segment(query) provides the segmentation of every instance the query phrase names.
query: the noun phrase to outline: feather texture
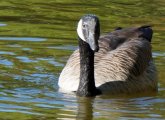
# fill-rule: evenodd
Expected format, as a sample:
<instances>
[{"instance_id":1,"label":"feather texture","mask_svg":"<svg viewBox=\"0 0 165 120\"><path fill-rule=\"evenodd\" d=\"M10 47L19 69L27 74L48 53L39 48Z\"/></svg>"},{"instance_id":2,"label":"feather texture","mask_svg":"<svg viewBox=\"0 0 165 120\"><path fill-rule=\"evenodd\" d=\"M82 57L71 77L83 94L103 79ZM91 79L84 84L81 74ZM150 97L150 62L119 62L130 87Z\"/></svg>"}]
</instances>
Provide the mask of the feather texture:
<instances>
[{"instance_id":1,"label":"feather texture","mask_svg":"<svg viewBox=\"0 0 165 120\"><path fill-rule=\"evenodd\" d=\"M157 91L157 77L156 70L155 66L153 62L151 50L151 43L146 38L140 37L142 33L138 28L127 28L125 29L120 29L100 37L99 42L99 46L100 50L95 55L94 71L95 75L95 81L96 87L102 91L102 93L114 93L112 94L121 93L130 93L144 91ZM79 83L80 77L80 62L79 49L76 49L70 57L66 65L62 71L59 80L59 86L63 89L69 91L77 91Z\"/></svg>"}]
</instances>

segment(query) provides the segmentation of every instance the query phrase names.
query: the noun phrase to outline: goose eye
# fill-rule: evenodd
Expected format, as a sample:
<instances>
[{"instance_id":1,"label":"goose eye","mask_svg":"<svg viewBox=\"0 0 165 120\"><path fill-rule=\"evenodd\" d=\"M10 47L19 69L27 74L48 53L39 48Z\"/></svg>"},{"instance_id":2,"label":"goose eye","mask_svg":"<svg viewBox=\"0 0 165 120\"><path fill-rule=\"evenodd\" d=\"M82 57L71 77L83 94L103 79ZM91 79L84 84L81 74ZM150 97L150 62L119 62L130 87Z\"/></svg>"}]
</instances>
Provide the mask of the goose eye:
<instances>
[{"instance_id":1,"label":"goose eye","mask_svg":"<svg viewBox=\"0 0 165 120\"><path fill-rule=\"evenodd\" d=\"M83 24L82 27L85 28L88 26L85 24Z\"/></svg>"}]
</instances>

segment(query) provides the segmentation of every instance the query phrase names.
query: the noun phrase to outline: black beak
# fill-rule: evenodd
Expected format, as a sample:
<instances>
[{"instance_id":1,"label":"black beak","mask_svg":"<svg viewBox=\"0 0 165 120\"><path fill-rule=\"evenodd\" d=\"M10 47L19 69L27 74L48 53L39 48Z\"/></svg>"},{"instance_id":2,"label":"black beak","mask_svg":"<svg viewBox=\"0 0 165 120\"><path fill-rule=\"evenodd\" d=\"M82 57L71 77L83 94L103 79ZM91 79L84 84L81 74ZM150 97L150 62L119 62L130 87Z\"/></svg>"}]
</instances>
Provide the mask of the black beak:
<instances>
[{"instance_id":1,"label":"black beak","mask_svg":"<svg viewBox=\"0 0 165 120\"><path fill-rule=\"evenodd\" d=\"M88 42L90 47L94 52L98 52L99 51L98 40L95 39L95 34L89 34L89 37Z\"/></svg>"}]
</instances>

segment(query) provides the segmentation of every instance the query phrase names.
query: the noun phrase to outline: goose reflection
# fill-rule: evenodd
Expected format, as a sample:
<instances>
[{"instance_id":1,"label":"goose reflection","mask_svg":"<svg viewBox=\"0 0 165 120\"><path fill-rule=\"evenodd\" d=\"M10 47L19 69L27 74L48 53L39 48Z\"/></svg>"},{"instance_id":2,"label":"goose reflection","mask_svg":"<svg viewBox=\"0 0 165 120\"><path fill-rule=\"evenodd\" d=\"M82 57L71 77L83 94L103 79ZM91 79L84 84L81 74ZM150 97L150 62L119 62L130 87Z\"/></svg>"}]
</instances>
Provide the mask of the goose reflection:
<instances>
[{"instance_id":1,"label":"goose reflection","mask_svg":"<svg viewBox=\"0 0 165 120\"><path fill-rule=\"evenodd\" d=\"M92 120L93 118L93 110L94 98L87 98L81 97L77 97L78 109L76 120Z\"/></svg>"},{"instance_id":2,"label":"goose reflection","mask_svg":"<svg viewBox=\"0 0 165 120\"><path fill-rule=\"evenodd\" d=\"M149 106L154 103L153 102L157 94L153 92L149 93L131 95L115 96L114 95L110 96L102 96L86 98L84 97L77 97L77 104L78 102L77 111L78 109L77 113L76 120L83 120L102 119L119 119L120 117L124 117L129 118L130 115L141 118L140 114L148 113L150 111Z\"/></svg>"}]
</instances>

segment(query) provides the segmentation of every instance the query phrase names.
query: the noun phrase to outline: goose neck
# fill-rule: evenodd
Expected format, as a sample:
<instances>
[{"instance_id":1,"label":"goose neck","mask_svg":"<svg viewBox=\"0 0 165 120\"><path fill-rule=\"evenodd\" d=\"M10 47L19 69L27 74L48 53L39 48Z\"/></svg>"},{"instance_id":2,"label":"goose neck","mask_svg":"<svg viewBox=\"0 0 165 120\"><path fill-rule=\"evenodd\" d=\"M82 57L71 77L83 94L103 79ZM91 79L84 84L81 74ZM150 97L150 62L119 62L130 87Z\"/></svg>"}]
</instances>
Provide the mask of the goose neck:
<instances>
[{"instance_id":1,"label":"goose neck","mask_svg":"<svg viewBox=\"0 0 165 120\"><path fill-rule=\"evenodd\" d=\"M90 48L89 44L79 38L80 40L79 39L79 44L80 60L80 79L79 86L77 91L77 95L80 96L94 96L98 94L98 90L96 89L94 77L94 51Z\"/></svg>"}]
</instances>

